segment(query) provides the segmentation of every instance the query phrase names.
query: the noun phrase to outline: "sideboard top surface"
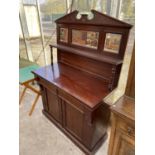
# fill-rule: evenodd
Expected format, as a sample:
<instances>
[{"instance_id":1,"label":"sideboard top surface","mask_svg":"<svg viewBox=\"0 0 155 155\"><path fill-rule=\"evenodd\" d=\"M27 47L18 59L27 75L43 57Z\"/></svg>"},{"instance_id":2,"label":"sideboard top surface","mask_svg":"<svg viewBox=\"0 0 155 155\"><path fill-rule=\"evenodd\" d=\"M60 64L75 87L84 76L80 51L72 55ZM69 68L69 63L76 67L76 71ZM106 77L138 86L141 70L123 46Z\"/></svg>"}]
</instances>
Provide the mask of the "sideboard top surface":
<instances>
[{"instance_id":1,"label":"sideboard top surface","mask_svg":"<svg viewBox=\"0 0 155 155\"><path fill-rule=\"evenodd\" d=\"M83 103L90 108L95 108L109 92L107 84L108 85L105 81L94 77L88 74L77 69L75 69L67 65L60 63L55 63L55 64L44 67L41 68L33 72L33 73L51 83L55 85L59 88L63 90L71 95Z\"/></svg>"}]
</instances>

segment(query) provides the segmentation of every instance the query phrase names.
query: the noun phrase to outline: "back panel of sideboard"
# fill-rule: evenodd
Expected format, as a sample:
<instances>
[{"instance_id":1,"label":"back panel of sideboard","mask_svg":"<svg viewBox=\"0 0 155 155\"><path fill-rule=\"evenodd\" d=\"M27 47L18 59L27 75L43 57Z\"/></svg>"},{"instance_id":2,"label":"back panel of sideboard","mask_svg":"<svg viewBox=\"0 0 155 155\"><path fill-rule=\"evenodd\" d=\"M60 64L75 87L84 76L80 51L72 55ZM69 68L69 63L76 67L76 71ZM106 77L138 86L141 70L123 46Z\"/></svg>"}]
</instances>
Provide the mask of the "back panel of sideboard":
<instances>
[{"instance_id":1,"label":"back panel of sideboard","mask_svg":"<svg viewBox=\"0 0 155 155\"><path fill-rule=\"evenodd\" d=\"M103 62L92 59L75 54L66 52L58 49L58 62L60 62L65 64L70 65L70 66L85 72L89 73L95 77L103 79L109 83L109 89L113 89L117 86L120 73L121 68L122 64L116 65L105 62Z\"/></svg>"}]
</instances>

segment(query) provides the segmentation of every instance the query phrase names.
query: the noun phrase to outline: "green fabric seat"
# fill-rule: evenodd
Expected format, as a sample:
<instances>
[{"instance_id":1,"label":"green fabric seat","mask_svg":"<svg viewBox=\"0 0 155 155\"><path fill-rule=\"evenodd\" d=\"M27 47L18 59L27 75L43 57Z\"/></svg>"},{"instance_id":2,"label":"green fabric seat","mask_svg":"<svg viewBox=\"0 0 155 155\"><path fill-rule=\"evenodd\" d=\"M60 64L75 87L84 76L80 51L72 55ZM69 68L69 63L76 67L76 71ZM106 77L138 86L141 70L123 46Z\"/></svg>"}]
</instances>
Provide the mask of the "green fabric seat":
<instances>
[{"instance_id":1,"label":"green fabric seat","mask_svg":"<svg viewBox=\"0 0 155 155\"><path fill-rule=\"evenodd\" d=\"M29 81L34 79L35 78L33 73L31 72L39 68L39 66L35 64L36 65L32 65L22 68L19 69L19 80L20 84L22 84Z\"/></svg>"}]
</instances>

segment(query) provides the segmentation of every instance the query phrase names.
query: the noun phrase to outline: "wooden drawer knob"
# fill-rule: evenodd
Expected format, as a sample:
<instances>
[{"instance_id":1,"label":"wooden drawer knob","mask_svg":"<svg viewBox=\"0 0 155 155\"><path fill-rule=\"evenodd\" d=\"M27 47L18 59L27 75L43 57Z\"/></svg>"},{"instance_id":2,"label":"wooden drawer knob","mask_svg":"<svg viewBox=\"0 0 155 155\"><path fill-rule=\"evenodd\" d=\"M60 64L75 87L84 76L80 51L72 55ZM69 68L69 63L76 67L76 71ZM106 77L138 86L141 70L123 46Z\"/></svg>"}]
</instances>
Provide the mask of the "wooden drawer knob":
<instances>
[{"instance_id":1,"label":"wooden drawer knob","mask_svg":"<svg viewBox=\"0 0 155 155\"><path fill-rule=\"evenodd\" d=\"M130 127L128 127L127 129L129 136L132 132L134 130Z\"/></svg>"}]
</instances>

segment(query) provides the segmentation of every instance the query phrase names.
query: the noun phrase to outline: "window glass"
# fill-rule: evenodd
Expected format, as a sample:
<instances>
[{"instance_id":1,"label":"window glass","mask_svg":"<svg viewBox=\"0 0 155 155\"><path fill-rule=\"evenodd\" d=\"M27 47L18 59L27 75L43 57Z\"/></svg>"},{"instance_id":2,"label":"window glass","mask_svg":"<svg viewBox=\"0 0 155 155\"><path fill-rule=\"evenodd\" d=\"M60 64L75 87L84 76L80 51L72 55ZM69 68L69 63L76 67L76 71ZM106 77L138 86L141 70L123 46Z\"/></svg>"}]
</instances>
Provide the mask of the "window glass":
<instances>
[{"instance_id":1,"label":"window glass","mask_svg":"<svg viewBox=\"0 0 155 155\"><path fill-rule=\"evenodd\" d=\"M104 51L110 52L113 53L117 53L115 54L119 53L119 49L122 36L121 34L110 33L106 33L105 42L104 47Z\"/></svg>"},{"instance_id":2,"label":"window glass","mask_svg":"<svg viewBox=\"0 0 155 155\"><path fill-rule=\"evenodd\" d=\"M55 20L65 15L66 13L66 0L37 0L39 1L40 13L41 22L43 33L46 51L48 65L49 64L51 63L51 54L49 44L55 44L57 39L56 31L56 27ZM54 62L58 61L57 60L57 52L56 48L53 49L54 57Z\"/></svg>"},{"instance_id":3,"label":"window glass","mask_svg":"<svg viewBox=\"0 0 155 155\"><path fill-rule=\"evenodd\" d=\"M25 14L26 18L26 22L28 29L29 38L29 42L31 46L31 49L33 57L34 62L38 63L40 66L44 66L45 64L45 62L43 48L41 36L40 27L39 18L37 10L37 6L35 5L24 5Z\"/></svg>"},{"instance_id":4,"label":"window glass","mask_svg":"<svg viewBox=\"0 0 155 155\"><path fill-rule=\"evenodd\" d=\"M28 28L29 36L32 37L39 37L40 35L40 31L38 17L37 10L36 6L32 6L28 5L29 6L24 6L26 18L26 20Z\"/></svg>"},{"instance_id":5,"label":"window glass","mask_svg":"<svg viewBox=\"0 0 155 155\"><path fill-rule=\"evenodd\" d=\"M97 49L98 43L99 32L88 31L78 30L72 30L72 43L78 45L84 46Z\"/></svg>"},{"instance_id":6,"label":"window glass","mask_svg":"<svg viewBox=\"0 0 155 155\"><path fill-rule=\"evenodd\" d=\"M94 9L101 12L106 14L106 12L107 0L94 0L90 1L91 3L90 2L91 8L92 9Z\"/></svg>"},{"instance_id":7,"label":"window glass","mask_svg":"<svg viewBox=\"0 0 155 155\"><path fill-rule=\"evenodd\" d=\"M22 59L27 59L28 57L27 58L27 53L24 39L21 26L21 22L20 24L20 25L19 29L20 27L19 31L20 29L19 34L19 55L21 59L24 58Z\"/></svg>"},{"instance_id":8,"label":"window glass","mask_svg":"<svg viewBox=\"0 0 155 155\"><path fill-rule=\"evenodd\" d=\"M120 19L126 22L130 23L134 25L135 21L135 0L122 0L121 7L120 11L119 18Z\"/></svg>"}]
</instances>

